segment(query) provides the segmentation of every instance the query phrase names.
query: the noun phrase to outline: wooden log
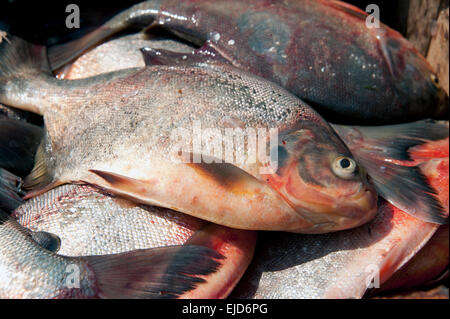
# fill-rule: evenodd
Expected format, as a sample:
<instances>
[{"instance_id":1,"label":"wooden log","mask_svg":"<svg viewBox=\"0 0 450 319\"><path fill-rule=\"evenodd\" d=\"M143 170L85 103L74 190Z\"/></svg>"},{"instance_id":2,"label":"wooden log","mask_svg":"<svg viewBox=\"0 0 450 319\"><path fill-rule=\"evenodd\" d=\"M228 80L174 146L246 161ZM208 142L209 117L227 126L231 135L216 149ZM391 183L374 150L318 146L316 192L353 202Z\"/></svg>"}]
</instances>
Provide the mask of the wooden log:
<instances>
[{"instance_id":1,"label":"wooden log","mask_svg":"<svg viewBox=\"0 0 450 319\"><path fill-rule=\"evenodd\" d=\"M406 36L415 46L422 55L426 56L430 42L433 25L438 16L440 7L444 1L436 0L410 0L409 6Z\"/></svg>"},{"instance_id":2,"label":"wooden log","mask_svg":"<svg viewBox=\"0 0 450 319\"><path fill-rule=\"evenodd\" d=\"M432 37L427 56L427 59L430 63L434 69L438 77L440 84L447 94L449 94L449 8L447 7L446 9L441 11L438 18L437 23L435 27L432 31Z\"/></svg>"}]
</instances>

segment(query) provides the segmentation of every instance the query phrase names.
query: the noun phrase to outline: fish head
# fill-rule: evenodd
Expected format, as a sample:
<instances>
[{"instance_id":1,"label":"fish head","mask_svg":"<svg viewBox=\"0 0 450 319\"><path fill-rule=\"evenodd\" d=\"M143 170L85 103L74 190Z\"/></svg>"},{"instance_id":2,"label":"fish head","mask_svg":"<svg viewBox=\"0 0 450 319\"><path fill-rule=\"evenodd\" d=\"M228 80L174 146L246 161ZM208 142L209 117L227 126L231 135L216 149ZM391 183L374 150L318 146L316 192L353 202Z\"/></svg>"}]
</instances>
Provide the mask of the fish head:
<instances>
[{"instance_id":1,"label":"fish head","mask_svg":"<svg viewBox=\"0 0 450 319\"><path fill-rule=\"evenodd\" d=\"M264 175L265 180L273 188L305 219L311 223L312 227L308 230L302 229L304 233L323 233L356 227L371 220L375 215L377 207L377 194L373 187L368 181L365 170L359 166L347 148L328 126L314 123L305 125L279 133L278 144L275 152L271 148L271 154L277 154L277 170L272 174Z\"/></svg>"},{"instance_id":2,"label":"fish head","mask_svg":"<svg viewBox=\"0 0 450 319\"><path fill-rule=\"evenodd\" d=\"M437 74L429 63L415 48L411 43L399 35L395 32L390 32L388 37L381 37L381 49L388 69L394 80L393 86L397 92L397 96L401 99L406 98L408 102L407 106L410 113L420 114L421 110L425 104L434 109L432 116L441 117L447 114L448 110L448 96L442 87ZM405 103L399 100L398 103Z\"/></svg>"}]
</instances>

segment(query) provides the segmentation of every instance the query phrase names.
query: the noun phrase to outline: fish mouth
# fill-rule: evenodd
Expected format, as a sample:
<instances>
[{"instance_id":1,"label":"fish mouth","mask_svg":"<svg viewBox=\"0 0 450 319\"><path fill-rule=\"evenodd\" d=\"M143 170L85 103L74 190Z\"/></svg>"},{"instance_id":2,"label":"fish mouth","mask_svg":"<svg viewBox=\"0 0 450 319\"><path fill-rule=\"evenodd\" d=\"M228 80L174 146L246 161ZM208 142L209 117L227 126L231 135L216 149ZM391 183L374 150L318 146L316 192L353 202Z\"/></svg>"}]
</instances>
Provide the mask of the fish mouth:
<instances>
[{"instance_id":1,"label":"fish mouth","mask_svg":"<svg viewBox=\"0 0 450 319\"><path fill-rule=\"evenodd\" d=\"M343 227L337 230L352 228L354 228L366 223L373 219L375 217L377 210L377 201L378 197L377 193L373 187L369 186L365 187L351 198L349 198L336 209L344 215L338 226Z\"/></svg>"},{"instance_id":2,"label":"fish mouth","mask_svg":"<svg viewBox=\"0 0 450 319\"><path fill-rule=\"evenodd\" d=\"M298 230L302 233L316 234L332 232L354 228L367 223L375 217L377 210L377 201L378 197L377 193L373 187L369 185L362 185L360 189L352 195L343 197L336 200L333 205L324 205L319 203L305 202L301 205L295 204L287 198L283 196L289 205L304 219L312 225L310 228Z\"/></svg>"}]
</instances>

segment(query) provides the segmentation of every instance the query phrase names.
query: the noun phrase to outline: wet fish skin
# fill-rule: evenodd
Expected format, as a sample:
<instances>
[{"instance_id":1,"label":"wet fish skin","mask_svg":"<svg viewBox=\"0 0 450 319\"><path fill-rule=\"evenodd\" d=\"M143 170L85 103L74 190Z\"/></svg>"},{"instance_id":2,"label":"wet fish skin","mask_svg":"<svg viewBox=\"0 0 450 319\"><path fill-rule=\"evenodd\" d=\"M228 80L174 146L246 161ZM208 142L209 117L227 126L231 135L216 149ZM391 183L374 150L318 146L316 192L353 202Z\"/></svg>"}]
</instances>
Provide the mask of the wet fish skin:
<instances>
[{"instance_id":1,"label":"wet fish skin","mask_svg":"<svg viewBox=\"0 0 450 319\"><path fill-rule=\"evenodd\" d=\"M205 221L183 214L166 209L150 206L141 205L122 199L109 196L88 185L63 185L30 200L14 211L12 215L22 226L35 231L44 231L56 234L61 238L62 243L59 253L68 256L101 255L126 252L132 250L184 244L194 233L206 225Z\"/></svg>"},{"instance_id":2,"label":"wet fish skin","mask_svg":"<svg viewBox=\"0 0 450 319\"><path fill-rule=\"evenodd\" d=\"M21 108L43 113L47 130L43 147L38 151L36 168L29 179L40 192L64 183L82 181L148 204L167 207L229 227L254 230L279 230L295 232L325 232L354 227L371 219L376 211L376 195L364 176L359 174L341 178L327 168L323 173L326 187L305 182L303 188L309 190L311 197L295 199L299 191L289 194L266 183L267 177L258 173L264 162L236 164L175 163L169 151L173 145L170 138L175 129L184 128L191 132L194 120L199 120L206 128L225 128L225 121L234 128L276 128L289 137L287 164L293 165L304 160L298 157L299 149L312 144L322 159L321 163L307 162L311 169L329 159L328 167L341 157L351 158L351 154L327 123L314 111L300 100L274 84L226 65L209 68L194 68L157 66L113 72L82 80L58 80L39 72L46 62L41 60L42 50L10 35L9 42L4 42L0 48L3 52L2 69L0 76L0 101ZM297 170L285 170L298 181L302 179ZM185 146L192 146L192 137L188 137ZM10 64L19 57L23 64ZM215 155L203 150L202 155ZM316 143L317 137L325 143ZM211 197L221 199L212 202ZM47 171L42 174L43 165ZM284 200L289 197L289 204Z\"/></svg>"},{"instance_id":3,"label":"wet fish skin","mask_svg":"<svg viewBox=\"0 0 450 319\"><path fill-rule=\"evenodd\" d=\"M161 48L183 53L191 53L195 48L171 39L144 33L138 33L121 37L107 42L102 45L92 49L81 56L75 61L65 66L57 72L57 77L61 79L77 79L89 77L104 73L130 68L141 67L145 66L144 60L139 49L144 47Z\"/></svg>"},{"instance_id":4,"label":"wet fish skin","mask_svg":"<svg viewBox=\"0 0 450 319\"><path fill-rule=\"evenodd\" d=\"M100 28L78 41L50 48L49 57L52 66L57 68L108 37L130 26L160 25L199 45L206 43L202 50L212 49L218 52L232 64L277 83L311 104L328 119L341 119L345 122L396 123L431 117L444 117L448 111L448 97L440 87L437 77L427 62L408 41L397 32L382 24L379 28L367 28L365 22L367 14L357 8L339 1L301 1L287 0L278 2L268 1L227 1L156 0L140 3L117 15Z\"/></svg>"},{"instance_id":5,"label":"wet fish skin","mask_svg":"<svg viewBox=\"0 0 450 319\"><path fill-rule=\"evenodd\" d=\"M123 199L115 198L87 185L63 185L40 196L31 199L13 212L12 216L23 226L35 232L45 232L57 235L61 241L59 254L73 256L115 254L140 249L145 249L179 245L193 245L207 247L225 257L219 270L207 278L207 282L200 284L188 293L183 295L183 298L226 298L243 274L251 260L256 242L256 232L238 230L211 224L193 217L162 208L140 205Z\"/></svg>"},{"instance_id":6,"label":"wet fish skin","mask_svg":"<svg viewBox=\"0 0 450 319\"><path fill-rule=\"evenodd\" d=\"M1 298L38 298L53 297L57 295L59 290L62 291L65 275L64 270L71 264L84 268L82 261L68 260L61 257L55 257L49 252L38 246L19 225L11 219L5 213L0 212L1 252L2 259L1 260L2 277L0 291ZM85 270L82 275L83 289L89 294L89 284L92 274ZM18 281L26 273L28 277L19 284ZM46 269L53 270L49 277L47 274ZM16 269L17 265L22 265L23 268ZM39 259L48 261L45 263L41 263ZM93 296L93 291L90 292Z\"/></svg>"},{"instance_id":7,"label":"wet fish skin","mask_svg":"<svg viewBox=\"0 0 450 319\"><path fill-rule=\"evenodd\" d=\"M367 284L378 269L381 287L388 278L410 260L428 241L436 231L438 225L421 221L408 215L384 201L380 199L377 215L373 221L355 229L328 234L312 235L277 233L260 233L254 259L247 272L231 295L232 298L345 298L362 298L367 290ZM421 163L421 169L437 192L447 214L449 210L448 175L448 138L443 140L431 142L414 149L411 153L412 159Z\"/></svg>"},{"instance_id":8,"label":"wet fish skin","mask_svg":"<svg viewBox=\"0 0 450 319\"><path fill-rule=\"evenodd\" d=\"M0 279L0 298L7 298L126 298L171 298L178 297L187 291L192 290L198 284L205 281L200 278L194 278L189 275L208 275L215 272L221 266L215 259L221 260L222 256L207 248L195 245L168 247L150 250L138 250L121 254L98 256L87 256L74 258L58 255L39 246L32 238L27 230L21 226L4 212L0 212L0 269L2 270ZM69 285L69 273L77 273L79 280L73 281L74 285ZM181 280L184 284L173 287L173 280Z\"/></svg>"}]
</instances>

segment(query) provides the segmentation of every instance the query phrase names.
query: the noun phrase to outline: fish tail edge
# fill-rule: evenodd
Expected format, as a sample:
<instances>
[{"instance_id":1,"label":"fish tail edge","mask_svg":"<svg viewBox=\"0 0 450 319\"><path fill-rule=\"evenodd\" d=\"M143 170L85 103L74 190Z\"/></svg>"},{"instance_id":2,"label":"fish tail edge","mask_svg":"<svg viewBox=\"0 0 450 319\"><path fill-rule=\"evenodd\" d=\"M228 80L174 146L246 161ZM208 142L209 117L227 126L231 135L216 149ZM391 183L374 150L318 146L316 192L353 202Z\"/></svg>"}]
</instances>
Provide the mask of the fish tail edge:
<instances>
[{"instance_id":1,"label":"fish tail edge","mask_svg":"<svg viewBox=\"0 0 450 319\"><path fill-rule=\"evenodd\" d=\"M210 248L193 245L183 245L130 251L125 253L110 255L83 257L95 274L99 298L154 299L172 299L180 297L183 293L193 290L200 284L206 281L202 276L206 276L217 271L221 264L217 260L224 257Z\"/></svg>"},{"instance_id":2,"label":"fish tail edge","mask_svg":"<svg viewBox=\"0 0 450 319\"><path fill-rule=\"evenodd\" d=\"M421 163L415 165L410 152L414 147L419 147L429 142L442 140L449 137L448 122L444 121L425 120L410 123L377 127L364 127L337 125L331 125L349 148L357 161L363 166L375 187L379 195L398 208L411 215L424 221L439 224L448 224L448 210L438 197L438 192L430 184L421 169ZM363 143L358 142L353 144L352 138L355 134L361 137ZM395 161L410 162L411 166L398 164Z\"/></svg>"}]
</instances>

